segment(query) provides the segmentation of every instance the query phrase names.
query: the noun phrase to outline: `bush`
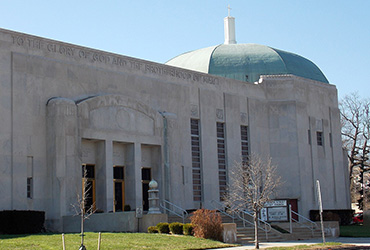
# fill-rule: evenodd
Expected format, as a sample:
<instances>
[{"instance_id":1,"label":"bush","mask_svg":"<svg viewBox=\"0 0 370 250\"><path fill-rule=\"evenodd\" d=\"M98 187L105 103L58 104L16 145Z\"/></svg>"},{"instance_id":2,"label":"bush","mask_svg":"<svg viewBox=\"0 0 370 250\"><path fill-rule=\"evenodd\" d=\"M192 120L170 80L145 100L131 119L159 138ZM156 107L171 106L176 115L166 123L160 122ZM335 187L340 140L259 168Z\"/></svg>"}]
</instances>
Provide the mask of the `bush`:
<instances>
[{"instance_id":1,"label":"bush","mask_svg":"<svg viewBox=\"0 0 370 250\"><path fill-rule=\"evenodd\" d=\"M214 210L200 209L195 212L194 212L192 217L191 218L191 223L193 224L194 228L194 236L197 237L201 238L217 240L218 241L222 241L222 220L220 214L219 214Z\"/></svg>"},{"instance_id":2,"label":"bush","mask_svg":"<svg viewBox=\"0 0 370 250\"><path fill-rule=\"evenodd\" d=\"M147 231L149 232L147 233L158 233L158 230L156 226L152 226L148 227Z\"/></svg>"},{"instance_id":3,"label":"bush","mask_svg":"<svg viewBox=\"0 0 370 250\"><path fill-rule=\"evenodd\" d=\"M7 234L31 234L40 233L44 227L45 215L45 211L34 211L9 210L5 211L0 211L0 233Z\"/></svg>"},{"instance_id":4,"label":"bush","mask_svg":"<svg viewBox=\"0 0 370 250\"><path fill-rule=\"evenodd\" d=\"M174 222L170 224L169 223L169 228L171 233L174 234L179 234L179 235L183 234L183 224L178 222Z\"/></svg>"},{"instance_id":5,"label":"bush","mask_svg":"<svg viewBox=\"0 0 370 250\"><path fill-rule=\"evenodd\" d=\"M193 236L193 225L190 223L186 223L188 224L184 224L183 227L183 233L184 235Z\"/></svg>"},{"instance_id":6,"label":"bush","mask_svg":"<svg viewBox=\"0 0 370 250\"><path fill-rule=\"evenodd\" d=\"M162 223L158 223L156 227L157 227L159 233L165 234L169 234L170 230L169 229L169 223L165 223L161 222Z\"/></svg>"},{"instance_id":7,"label":"bush","mask_svg":"<svg viewBox=\"0 0 370 250\"><path fill-rule=\"evenodd\" d=\"M324 210L323 213L323 220L326 221L338 221L340 225L347 225L351 224L354 211L355 210ZM320 221L320 214L319 210L310 210L310 220L315 221Z\"/></svg>"},{"instance_id":8,"label":"bush","mask_svg":"<svg viewBox=\"0 0 370 250\"><path fill-rule=\"evenodd\" d=\"M130 205L126 204L125 206L124 204L124 211L131 211L131 209Z\"/></svg>"}]
</instances>

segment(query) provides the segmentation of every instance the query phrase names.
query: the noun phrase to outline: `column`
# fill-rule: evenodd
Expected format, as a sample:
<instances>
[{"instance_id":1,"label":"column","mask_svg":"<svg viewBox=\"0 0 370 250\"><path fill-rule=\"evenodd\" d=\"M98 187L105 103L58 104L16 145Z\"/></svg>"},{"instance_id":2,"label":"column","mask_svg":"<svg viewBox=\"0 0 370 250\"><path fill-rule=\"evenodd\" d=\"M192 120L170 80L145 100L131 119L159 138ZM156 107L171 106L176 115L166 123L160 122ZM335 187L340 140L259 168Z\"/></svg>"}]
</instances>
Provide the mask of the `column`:
<instances>
[{"instance_id":1,"label":"column","mask_svg":"<svg viewBox=\"0 0 370 250\"><path fill-rule=\"evenodd\" d=\"M135 190L135 208L142 207L142 190L141 175L142 161L141 144L139 143L135 143L134 146L134 164L135 184L134 182Z\"/></svg>"},{"instance_id":2,"label":"column","mask_svg":"<svg viewBox=\"0 0 370 250\"><path fill-rule=\"evenodd\" d=\"M105 141L105 167L106 184L105 182L106 188L106 204L105 211L108 212L113 211L114 188L113 185L113 142L110 140L106 140L108 141Z\"/></svg>"}]
</instances>

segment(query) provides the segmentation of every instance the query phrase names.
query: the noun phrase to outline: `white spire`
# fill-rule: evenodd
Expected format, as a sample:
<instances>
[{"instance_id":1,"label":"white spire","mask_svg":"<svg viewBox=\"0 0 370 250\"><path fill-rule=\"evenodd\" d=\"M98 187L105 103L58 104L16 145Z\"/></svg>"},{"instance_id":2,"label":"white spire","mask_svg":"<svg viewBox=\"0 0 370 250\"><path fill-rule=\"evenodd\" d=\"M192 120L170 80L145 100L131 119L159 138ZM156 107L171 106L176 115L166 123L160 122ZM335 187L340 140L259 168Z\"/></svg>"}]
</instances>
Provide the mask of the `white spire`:
<instances>
[{"instance_id":1,"label":"white spire","mask_svg":"<svg viewBox=\"0 0 370 250\"><path fill-rule=\"evenodd\" d=\"M228 16L224 18L224 29L225 39L224 44L236 44L235 27L235 18L230 16L230 11L231 9L229 5L228 8Z\"/></svg>"}]
</instances>

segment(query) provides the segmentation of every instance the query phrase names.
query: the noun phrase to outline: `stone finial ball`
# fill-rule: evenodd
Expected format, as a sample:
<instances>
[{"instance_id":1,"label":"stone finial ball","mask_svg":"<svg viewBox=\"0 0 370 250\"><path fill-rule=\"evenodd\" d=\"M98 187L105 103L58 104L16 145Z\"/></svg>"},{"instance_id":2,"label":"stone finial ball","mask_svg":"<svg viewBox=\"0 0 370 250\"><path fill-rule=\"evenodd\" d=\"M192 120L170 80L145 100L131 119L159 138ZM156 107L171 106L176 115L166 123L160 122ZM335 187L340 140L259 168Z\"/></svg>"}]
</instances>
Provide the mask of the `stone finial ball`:
<instances>
[{"instance_id":1,"label":"stone finial ball","mask_svg":"<svg viewBox=\"0 0 370 250\"><path fill-rule=\"evenodd\" d=\"M152 189L157 189L158 188L158 184L153 178L149 183L149 188Z\"/></svg>"}]
</instances>

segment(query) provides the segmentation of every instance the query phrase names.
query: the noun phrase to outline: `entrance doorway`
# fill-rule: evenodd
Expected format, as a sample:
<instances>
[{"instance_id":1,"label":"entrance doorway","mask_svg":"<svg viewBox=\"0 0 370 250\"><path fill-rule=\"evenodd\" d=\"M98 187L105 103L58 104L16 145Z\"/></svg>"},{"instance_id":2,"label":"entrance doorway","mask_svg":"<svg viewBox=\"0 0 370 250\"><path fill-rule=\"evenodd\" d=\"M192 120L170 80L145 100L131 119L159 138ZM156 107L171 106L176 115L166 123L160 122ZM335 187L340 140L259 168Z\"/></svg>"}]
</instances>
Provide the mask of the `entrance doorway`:
<instances>
[{"instance_id":1,"label":"entrance doorway","mask_svg":"<svg viewBox=\"0 0 370 250\"><path fill-rule=\"evenodd\" d=\"M149 168L142 168L142 189L143 205L143 209L144 211L148 211L149 209L149 198L148 194L149 188L149 183L151 180L151 169Z\"/></svg>"},{"instance_id":2,"label":"entrance doorway","mask_svg":"<svg viewBox=\"0 0 370 250\"><path fill-rule=\"evenodd\" d=\"M297 214L298 212L298 200L296 199L292 199L288 200L288 202L291 206L292 211L296 212ZM298 220L299 219L298 216L299 215L293 214L292 217L294 220Z\"/></svg>"},{"instance_id":3,"label":"entrance doorway","mask_svg":"<svg viewBox=\"0 0 370 250\"><path fill-rule=\"evenodd\" d=\"M89 164L83 164L82 167L82 191L85 201L84 208L84 212L86 213L95 211L96 208L95 203L95 165Z\"/></svg>"},{"instance_id":4,"label":"entrance doorway","mask_svg":"<svg viewBox=\"0 0 370 250\"><path fill-rule=\"evenodd\" d=\"M113 172L114 192L114 212L119 212L124 210L125 201L124 190L124 166L114 166L113 168Z\"/></svg>"}]
</instances>

